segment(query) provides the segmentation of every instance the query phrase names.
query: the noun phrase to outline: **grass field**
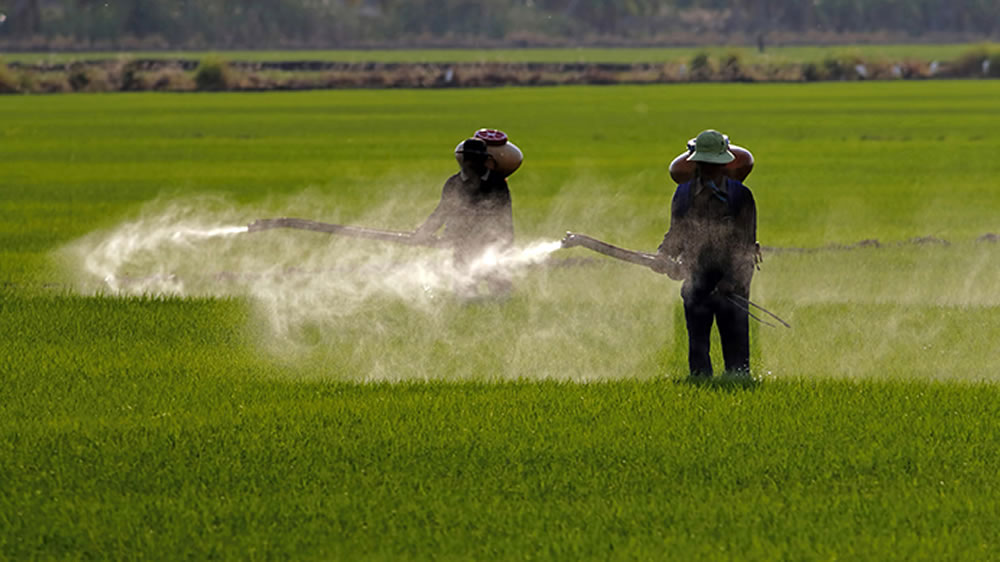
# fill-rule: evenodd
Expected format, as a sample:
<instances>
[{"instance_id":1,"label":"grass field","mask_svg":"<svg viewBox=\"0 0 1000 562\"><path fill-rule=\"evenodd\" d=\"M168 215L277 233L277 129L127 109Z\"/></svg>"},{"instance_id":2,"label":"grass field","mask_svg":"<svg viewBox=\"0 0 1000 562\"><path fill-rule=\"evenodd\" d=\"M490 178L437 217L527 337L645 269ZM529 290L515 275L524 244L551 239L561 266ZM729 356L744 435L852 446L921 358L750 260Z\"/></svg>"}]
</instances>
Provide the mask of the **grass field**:
<instances>
[{"instance_id":1,"label":"grass field","mask_svg":"<svg viewBox=\"0 0 1000 562\"><path fill-rule=\"evenodd\" d=\"M996 448L1000 357L1000 246L976 239L999 230L1000 82L953 82L542 88L447 91L371 91L244 94L137 94L4 97L0 115L0 559L184 558L265 559L990 559L1000 554ZM290 215L387 228L412 228L430 212L453 165L453 145L482 125L504 128L527 155L511 182L519 242L558 240L567 229L584 232L630 248L652 250L666 229L670 195L666 165L701 128L717 127L754 152L759 164L749 179L760 213L759 240L770 248L751 296L792 323L792 330L754 326L753 380L687 381L677 284L644 270L571 250L557 251L546 265L522 268L510 301L461 304L415 263L432 269L435 252L284 231L172 242L175 229L240 225L262 216ZM829 249L877 238L882 247ZM910 241L928 235L951 244Z\"/></svg>"},{"instance_id":2,"label":"grass field","mask_svg":"<svg viewBox=\"0 0 1000 562\"><path fill-rule=\"evenodd\" d=\"M856 54L865 58L901 60L952 60L975 46L967 44L893 44L819 47L806 46L768 47L762 54L754 47L742 46L722 47L622 48L536 48L514 49L420 49L372 50L282 51L229 51L217 52L167 51L52 53L32 53L14 52L0 54L0 58L8 62L39 63L43 62L60 63L76 60L98 60L122 56L146 59L199 59L211 54L231 61L277 61L310 60L344 62L568 62L609 63L651 63L677 61L687 61L697 53L705 52L717 56L740 53L744 60L752 62L776 61L817 62L833 54Z\"/></svg>"}]
</instances>

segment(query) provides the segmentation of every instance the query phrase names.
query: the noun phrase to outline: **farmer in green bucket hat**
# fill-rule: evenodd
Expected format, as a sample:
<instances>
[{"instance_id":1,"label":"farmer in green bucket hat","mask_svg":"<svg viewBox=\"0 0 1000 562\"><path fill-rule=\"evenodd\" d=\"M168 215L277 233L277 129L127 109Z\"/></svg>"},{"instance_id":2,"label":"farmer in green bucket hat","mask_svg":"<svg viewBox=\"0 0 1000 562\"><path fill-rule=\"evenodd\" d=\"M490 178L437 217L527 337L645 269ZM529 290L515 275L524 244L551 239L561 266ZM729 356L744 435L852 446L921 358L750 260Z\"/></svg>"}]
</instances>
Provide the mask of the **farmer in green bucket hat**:
<instances>
[{"instance_id":1,"label":"farmer in green bucket hat","mask_svg":"<svg viewBox=\"0 0 1000 562\"><path fill-rule=\"evenodd\" d=\"M741 182L726 175L725 165L735 160L726 135L711 129L700 133L694 141L688 161L697 163L693 179L678 186L672 200L670 228L658 250L656 270L684 283L681 290L689 344L689 369L693 376L710 376L712 372L710 353L710 332L715 321L718 325L726 371L736 373L749 373L749 320L745 300L749 299L751 281L759 256L759 246L756 241L756 206L750 189Z\"/></svg>"}]
</instances>

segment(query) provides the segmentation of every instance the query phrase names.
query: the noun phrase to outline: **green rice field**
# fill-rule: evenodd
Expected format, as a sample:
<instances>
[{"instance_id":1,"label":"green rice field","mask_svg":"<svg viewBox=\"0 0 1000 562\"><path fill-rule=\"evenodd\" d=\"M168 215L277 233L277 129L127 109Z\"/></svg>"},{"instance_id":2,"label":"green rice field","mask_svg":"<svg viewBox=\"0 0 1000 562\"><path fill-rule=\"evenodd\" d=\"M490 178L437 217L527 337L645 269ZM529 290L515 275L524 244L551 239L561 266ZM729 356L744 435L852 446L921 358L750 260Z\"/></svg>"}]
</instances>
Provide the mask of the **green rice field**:
<instances>
[{"instance_id":1,"label":"green rice field","mask_svg":"<svg viewBox=\"0 0 1000 562\"><path fill-rule=\"evenodd\" d=\"M1000 81L952 81L798 84L733 84L216 94L88 94L0 97L0 559L590 560L984 560L998 557L1000 405L1000 188ZM757 165L747 180L759 208L758 238L767 249L750 295L793 327L752 326L752 377L695 381L686 377L686 340L677 282L575 247L517 266L510 300L460 301L440 276L440 251L293 231L209 235L262 217L289 216L399 230L415 228L434 208L444 180L456 170L452 148L480 127L503 128L525 154L524 166L510 178L518 243L523 249L558 240L571 229L632 249L653 251L668 227L672 189L666 166L702 128L718 128L755 153Z\"/></svg>"}]
</instances>

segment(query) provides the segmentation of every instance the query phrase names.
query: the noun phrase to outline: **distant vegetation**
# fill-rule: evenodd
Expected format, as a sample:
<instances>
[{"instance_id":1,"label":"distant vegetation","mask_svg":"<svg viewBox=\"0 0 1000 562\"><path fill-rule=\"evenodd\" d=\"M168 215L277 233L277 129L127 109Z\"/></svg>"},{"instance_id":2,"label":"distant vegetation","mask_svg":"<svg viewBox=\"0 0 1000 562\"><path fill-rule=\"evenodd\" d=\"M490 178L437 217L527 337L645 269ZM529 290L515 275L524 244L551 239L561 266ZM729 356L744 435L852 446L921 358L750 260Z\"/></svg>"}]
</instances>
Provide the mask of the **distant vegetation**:
<instances>
[{"instance_id":1,"label":"distant vegetation","mask_svg":"<svg viewBox=\"0 0 1000 562\"><path fill-rule=\"evenodd\" d=\"M636 84L694 82L803 82L837 80L894 80L940 78L1000 78L1000 47L986 43L969 46L916 46L909 50L901 46L812 49L802 48L780 48L763 55L750 48L681 49L576 49L377 51L232 52L225 55L198 53L84 54L21 55L6 64L0 59L0 93L52 93L78 91L216 91L363 88L442 88L523 85Z\"/></svg>"},{"instance_id":2,"label":"distant vegetation","mask_svg":"<svg viewBox=\"0 0 1000 562\"><path fill-rule=\"evenodd\" d=\"M264 0L252 2L168 0L1 0L0 9L7 21L0 23L0 46L21 49L252 48L329 48L389 46L501 46L620 45L817 44L921 40L983 40L1000 34L1000 3L977 0L821 0L806 2L791 0L496 0L485 2L463 0Z\"/></svg>"}]
</instances>

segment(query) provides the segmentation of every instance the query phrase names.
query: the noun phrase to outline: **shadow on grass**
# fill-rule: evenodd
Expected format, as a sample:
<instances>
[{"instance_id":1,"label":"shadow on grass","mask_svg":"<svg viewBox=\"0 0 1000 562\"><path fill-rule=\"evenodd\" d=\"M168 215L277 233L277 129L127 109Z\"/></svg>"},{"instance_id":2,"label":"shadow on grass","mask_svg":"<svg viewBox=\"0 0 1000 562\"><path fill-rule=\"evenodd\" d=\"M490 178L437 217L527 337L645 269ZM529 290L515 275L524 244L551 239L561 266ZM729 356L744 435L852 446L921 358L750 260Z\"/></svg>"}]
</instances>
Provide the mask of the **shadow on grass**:
<instances>
[{"instance_id":1,"label":"shadow on grass","mask_svg":"<svg viewBox=\"0 0 1000 562\"><path fill-rule=\"evenodd\" d=\"M761 386L762 382L760 379L750 374L740 373L724 373L718 376L708 376L690 375L676 380L677 384L684 384L706 388L710 389L730 392L755 390Z\"/></svg>"}]
</instances>

